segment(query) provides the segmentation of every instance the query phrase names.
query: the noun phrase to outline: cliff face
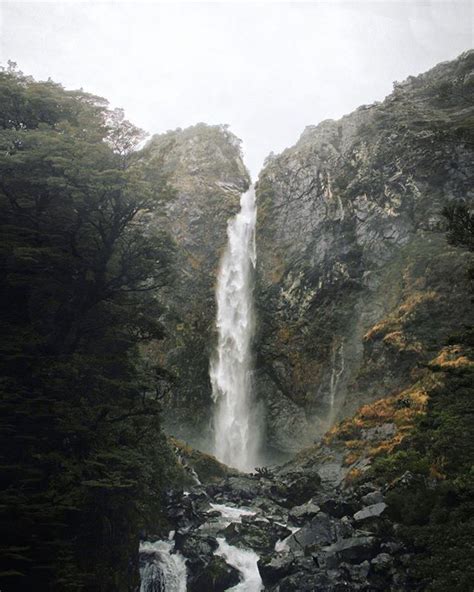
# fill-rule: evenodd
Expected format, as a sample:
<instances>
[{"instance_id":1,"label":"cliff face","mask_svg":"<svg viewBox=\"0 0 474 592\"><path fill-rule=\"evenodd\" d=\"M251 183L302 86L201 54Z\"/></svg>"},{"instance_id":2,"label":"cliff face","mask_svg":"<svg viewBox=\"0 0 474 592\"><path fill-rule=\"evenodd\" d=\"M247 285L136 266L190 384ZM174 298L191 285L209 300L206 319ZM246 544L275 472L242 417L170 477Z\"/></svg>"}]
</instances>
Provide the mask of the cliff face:
<instances>
[{"instance_id":1,"label":"cliff face","mask_svg":"<svg viewBox=\"0 0 474 592\"><path fill-rule=\"evenodd\" d=\"M211 390L208 374L210 353L215 342L214 330L215 312L215 281L220 255L226 243L226 221L238 211L241 193L248 188L250 180L241 157L239 140L224 126L211 126L200 124L183 130L177 130L153 137L144 151L144 157L156 162L157 168L165 174L171 187L170 197L164 209L164 216L148 220L149 229L164 228L171 234L175 248L172 285L161 295L165 307L163 319L167 337L161 342L153 344L148 348L147 354L159 361L169 374L166 378L171 380L171 388L164 402L164 424L166 430L195 444L206 447Z\"/></svg>"},{"instance_id":2,"label":"cliff face","mask_svg":"<svg viewBox=\"0 0 474 592\"><path fill-rule=\"evenodd\" d=\"M337 417L346 415L364 403L401 390L416 379L420 366L430 360L448 338L468 321L470 303L465 299L469 255L446 245L441 212L445 205L454 200L472 200L474 171L474 52L467 52L452 62L440 64L428 72L395 85L393 93L382 102L362 107L338 121L328 121L306 128L296 145L268 159L258 181L257 277L257 302L259 318L256 377L258 390L267 407L267 443L280 452L291 452L314 439Z\"/></svg>"}]
</instances>

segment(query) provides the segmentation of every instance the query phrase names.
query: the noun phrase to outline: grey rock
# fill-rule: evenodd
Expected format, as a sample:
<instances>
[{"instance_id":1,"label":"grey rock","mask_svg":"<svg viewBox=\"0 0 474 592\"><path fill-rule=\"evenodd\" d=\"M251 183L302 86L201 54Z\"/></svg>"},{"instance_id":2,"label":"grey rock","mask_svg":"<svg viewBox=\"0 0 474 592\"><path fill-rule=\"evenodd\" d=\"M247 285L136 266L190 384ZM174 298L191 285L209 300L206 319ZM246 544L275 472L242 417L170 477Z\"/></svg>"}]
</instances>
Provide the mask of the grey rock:
<instances>
[{"instance_id":1,"label":"grey rock","mask_svg":"<svg viewBox=\"0 0 474 592\"><path fill-rule=\"evenodd\" d=\"M320 512L307 524L291 536L288 540L289 549L295 552L299 552L304 551L307 547L322 546L326 545L336 540L336 532L335 523L327 514Z\"/></svg>"},{"instance_id":2,"label":"grey rock","mask_svg":"<svg viewBox=\"0 0 474 592\"><path fill-rule=\"evenodd\" d=\"M316 492L320 489L321 479L317 471L300 471L299 472L291 473L285 476L284 483L286 486L286 495L291 507L302 504L306 502L313 497Z\"/></svg>"},{"instance_id":3,"label":"grey rock","mask_svg":"<svg viewBox=\"0 0 474 592\"><path fill-rule=\"evenodd\" d=\"M364 560L361 564L349 564L345 563L341 564L341 568L345 570L350 576L351 580L360 583L366 582L369 574L370 568L370 564L368 560Z\"/></svg>"},{"instance_id":4,"label":"grey rock","mask_svg":"<svg viewBox=\"0 0 474 592\"><path fill-rule=\"evenodd\" d=\"M365 495L361 498L362 503L367 506L369 506L375 504L381 503L384 501L384 497L382 493L382 492L377 490L369 493Z\"/></svg>"},{"instance_id":5,"label":"grey rock","mask_svg":"<svg viewBox=\"0 0 474 592\"><path fill-rule=\"evenodd\" d=\"M188 592L223 592L239 583L240 579L240 574L235 568L227 564L222 557L214 556L206 566L199 572L195 578L188 579L187 588Z\"/></svg>"},{"instance_id":6,"label":"grey rock","mask_svg":"<svg viewBox=\"0 0 474 592\"><path fill-rule=\"evenodd\" d=\"M359 511L354 514L354 521L360 522L371 519L377 518L383 514L387 507L387 503L381 502L366 507Z\"/></svg>"},{"instance_id":7,"label":"grey rock","mask_svg":"<svg viewBox=\"0 0 474 592\"><path fill-rule=\"evenodd\" d=\"M463 99L463 83L472 88L472 54L463 56L397 86L385 101L355 111L337 121L330 120L306 128L296 144L268 160L260 174L257 190L259 209L257 236L257 306L262 312L256 349L260 352L256 390L268 409L266 435L273 448L286 452L316 442L335 418L348 416L361 405L408 386L417 363L425 362L426 352L443 345L447 336L468 323L472 314L464 294L467 287L465 262L459 266L455 253L448 252L439 224L439 213L450 200L463 199L472 203L473 145L440 136L437 122L451 118L453 112L463 121L468 107ZM374 441L394 436L396 428L393 422L382 426L370 426L361 436ZM434 89L445 83L457 88L459 98L452 96L449 108L436 100ZM415 292L423 298L431 293L443 306L411 302ZM400 308L410 301L409 313L403 314ZM399 334L386 339L395 325Z\"/></svg>"},{"instance_id":8,"label":"grey rock","mask_svg":"<svg viewBox=\"0 0 474 592\"><path fill-rule=\"evenodd\" d=\"M311 500L306 503L299 506L293 507L289 513L289 520L296 525L301 525L315 516L322 509L316 504Z\"/></svg>"},{"instance_id":9,"label":"grey rock","mask_svg":"<svg viewBox=\"0 0 474 592\"><path fill-rule=\"evenodd\" d=\"M323 547L322 550L328 557L327 562L330 563L330 559L333 558L339 561L347 561L353 563L361 563L362 561L371 559L376 553L378 546L377 540L373 537L369 536L363 536L361 537L352 537L348 539L343 539L329 546Z\"/></svg>"},{"instance_id":10,"label":"grey rock","mask_svg":"<svg viewBox=\"0 0 474 592\"><path fill-rule=\"evenodd\" d=\"M244 477L230 477L225 484L225 490L232 493L233 497L237 500L245 500L243 501L253 500L261 491L261 485L258 480Z\"/></svg>"},{"instance_id":11,"label":"grey rock","mask_svg":"<svg viewBox=\"0 0 474 592\"><path fill-rule=\"evenodd\" d=\"M265 556L259 559L257 566L263 582L265 586L273 585L274 584L288 575L292 573L295 568L295 559L292 555L286 554L272 554L274 555Z\"/></svg>"},{"instance_id":12,"label":"grey rock","mask_svg":"<svg viewBox=\"0 0 474 592\"><path fill-rule=\"evenodd\" d=\"M397 430L395 423L387 423L371 428L362 430L362 437L367 440L383 440L388 439L394 436Z\"/></svg>"},{"instance_id":13,"label":"grey rock","mask_svg":"<svg viewBox=\"0 0 474 592\"><path fill-rule=\"evenodd\" d=\"M376 572L383 572L388 570L393 564L393 558L387 553L383 553L385 552L379 554L371 560L371 564Z\"/></svg>"},{"instance_id":14,"label":"grey rock","mask_svg":"<svg viewBox=\"0 0 474 592\"><path fill-rule=\"evenodd\" d=\"M229 544L244 548L250 548L260 553L267 553L273 550L277 541L284 539L291 534L290 530L278 524L255 519L251 521L242 521L242 523L233 523L226 527L221 533Z\"/></svg>"}]
</instances>

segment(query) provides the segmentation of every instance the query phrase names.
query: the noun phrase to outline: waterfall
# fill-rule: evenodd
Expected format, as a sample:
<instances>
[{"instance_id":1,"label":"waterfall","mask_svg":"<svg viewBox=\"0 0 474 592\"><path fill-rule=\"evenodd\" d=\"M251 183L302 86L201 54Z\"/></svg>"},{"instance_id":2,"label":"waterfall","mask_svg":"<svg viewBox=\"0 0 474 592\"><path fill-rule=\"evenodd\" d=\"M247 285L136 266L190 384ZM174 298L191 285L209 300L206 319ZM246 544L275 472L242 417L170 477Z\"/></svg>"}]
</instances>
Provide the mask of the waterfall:
<instances>
[{"instance_id":1,"label":"waterfall","mask_svg":"<svg viewBox=\"0 0 474 592\"><path fill-rule=\"evenodd\" d=\"M331 365L332 367L329 388L329 423L334 420L336 412L335 406L337 393L340 380L345 368L344 359L344 344L342 341L338 346L334 346L332 354L332 361Z\"/></svg>"},{"instance_id":2,"label":"waterfall","mask_svg":"<svg viewBox=\"0 0 474 592\"><path fill-rule=\"evenodd\" d=\"M252 396L251 359L251 345L254 328L253 289L253 272L256 261L255 231L256 215L255 193L252 186L241 198L240 211L228 224L227 232L228 242L220 264L216 288L218 345L216 353L210 364L210 374L214 404L214 427L215 433L214 452L217 458L227 464L243 470L254 469L259 442L257 415Z\"/></svg>"},{"instance_id":3,"label":"waterfall","mask_svg":"<svg viewBox=\"0 0 474 592\"><path fill-rule=\"evenodd\" d=\"M140 592L186 592L187 584L187 576L185 560L180 553L173 553L174 541L167 541L161 540L154 542L143 542L140 546L140 575L141 579Z\"/></svg>"}]
</instances>

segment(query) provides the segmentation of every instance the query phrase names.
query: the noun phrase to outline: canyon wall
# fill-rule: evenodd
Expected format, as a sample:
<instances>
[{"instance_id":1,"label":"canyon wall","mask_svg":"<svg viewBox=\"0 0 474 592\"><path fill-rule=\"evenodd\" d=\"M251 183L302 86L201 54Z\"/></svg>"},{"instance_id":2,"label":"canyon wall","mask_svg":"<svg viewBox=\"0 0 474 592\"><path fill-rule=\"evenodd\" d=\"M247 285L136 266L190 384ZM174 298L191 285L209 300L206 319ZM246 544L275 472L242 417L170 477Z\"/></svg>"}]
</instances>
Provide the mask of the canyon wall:
<instances>
[{"instance_id":1,"label":"canyon wall","mask_svg":"<svg viewBox=\"0 0 474 592\"><path fill-rule=\"evenodd\" d=\"M279 453L290 453L316 439L336 418L350 414L363 403L400 391L414 380L419 370L447 340L468 322L471 307L465 296L469 255L447 245L441 211L448 203L473 199L474 52L470 51L451 62L442 63L426 73L395 84L393 92L383 102L361 107L338 121L329 120L306 128L295 146L267 159L257 185L258 213L257 242L257 301L259 324L256 376L259 394L267 409L267 445Z\"/></svg>"},{"instance_id":2,"label":"canyon wall","mask_svg":"<svg viewBox=\"0 0 474 592\"><path fill-rule=\"evenodd\" d=\"M240 195L249 187L250 179L242 160L239 140L224 125L212 126L202 123L183 130L179 129L152 138L144 150L144 155L167 179L170 189L163 215L146 220L151 233L156 229L167 229L174 243L173 277L170 286L158 295L163 303L163 322L166 334L165 340L148 345L146 354L165 368L164 382L168 384L169 390L164 400L164 426L166 431L204 448L209 449L211 390L209 378L209 359L216 342L215 329L215 284L219 260L227 240L226 231L228 219L239 210Z\"/></svg>"}]
</instances>

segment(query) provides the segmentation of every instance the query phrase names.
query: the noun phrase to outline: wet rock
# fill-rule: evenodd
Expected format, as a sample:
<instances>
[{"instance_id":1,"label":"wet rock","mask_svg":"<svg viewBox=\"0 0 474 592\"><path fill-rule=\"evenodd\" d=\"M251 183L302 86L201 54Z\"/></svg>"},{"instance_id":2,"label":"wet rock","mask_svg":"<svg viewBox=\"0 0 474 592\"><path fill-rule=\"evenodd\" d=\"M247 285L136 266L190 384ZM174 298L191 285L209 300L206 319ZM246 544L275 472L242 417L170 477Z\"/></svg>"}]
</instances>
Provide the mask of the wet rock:
<instances>
[{"instance_id":1,"label":"wet rock","mask_svg":"<svg viewBox=\"0 0 474 592\"><path fill-rule=\"evenodd\" d=\"M218 546L217 540L213 537L207 535L201 536L198 534L194 533L187 536L181 537L175 536L175 549L180 552L189 559L197 556L206 558L206 560L211 557Z\"/></svg>"},{"instance_id":2,"label":"wet rock","mask_svg":"<svg viewBox=\"0 0 474 592\"><path fill-rule=\"evenodd\" d=\"M260 494L261 490L261 486L258 480L244 477L230 477L225 484L225 490L231 499L237 501L241 500L246 501L252 500Z\"/></svg>"},{"instance_id":3,"label":"wet rock","mask_svg":"<svg viewBox=\"0 0 474 592\"><path fill-rule=\"evenodd\" d=\"M367 506L368 506L376 504L381 503L384 501L384 497L381 491L377 490L364 495L361 499L362 503Z\"/></svg>"},{"instance_id":4,"label":"wet rock","mask_svg":"<svg viewBox=\"0 0 474 592\"><path fill-rule=\"evenodd\" d=\"M391 568L393 564L393 558L387 553L380 553L370 561L372 566L376 572L384 572Z\"/></svg>"},{"instance_id":5,"label":"wet rock","mask_svg":"<svg viewBox=\"0 0 474 592\"><path fill-rule=\"evenodd\" d=\"M313 497L320 487L321 483L321 478L316 471L307 471L288 474L285 478L284 482L288 488L286 494L288 503L292 505L290 507L303 504Z\"/></svg>"},{"instance_id":6,"label":"wet rock","mask_svg":"<svg viewBox=\"0 0 474 592\"><path fill-rule=\"evenodd\" d=\"M352 499L351 501L331 496L333 497L326 497L322 499L318 499L318 503L322 510L333 517L340 518L344 516L352 515L357 507Z\"/></svg>"},{"instance_id":7,"label":"wet rock","mask_svg":"<svg viewBox=\"0 0 474 592\"><path fill-rule=\"evenodd\" d=\"M359 564L353 564L345 563L341 564L341 568L345 571L351 580L352 581L358 583L365 583L368 577L370 569L370 562L366 560Z\"/></svg>"},{"instance_id":8,"label":"wet rock","mask_svg":"<svg viewBox=\"0 0 474 592\"><path fill-rule=\"evenodd\" d=\"M223 592L239 583L240 579L238 570L227 564L222 557L214 556L211 560L196 577L188 581L187 592Z\"/></svg>"},{"instance_id":9,"label":"wet rock","mask_svg":"<svg viewBox=\"0 0 474 592\"><path fill-rule=\"evenodd\" d=\"M343 539L329 546L323 547L322 551L327 555L326 561L328 565L336 566L339 561L346 561L354 563L360 563L365 560L370 559L375 555L378 545L375 537L367 536L360 537L352 537L348 539Z\"/></svg>"},{"instance_id":10,"label":"wet rock","mask_svg":"<svg viewBox=\"0 0 474 592\"><path fill-rule=\"evenodd\" d=\"M295 507L291 510L289 514L289 518L293 524L298 526L302 525L309 520L313 518L316 514L320 512L321 508L311 500L304 504Z\"/></svg>"},{"instance_id":11,"label":"wet rock","mask_svg":"<svg viewBox=\"0 0 474 592\"><path fill-rule=\"evenodd\" d=\"M295 567L295 559L292 555L286 554L273 554L260 558L257 565L263 582L265 586L273 585L294 571Z\"/></svg>"},{"instance_id":12,"label":"wet rock","mask_svg":"<svg viewBox=\"0 0 474 592\"><path fill-rule=\"evenodd\" d=\"M276 587L272 589L272 592L310 592L320 591L329 592L335 592L335 582L330 579L327 574L321 573L317 573L313 574L309 573L298 573L284 578Z\"/></svg>"},{"instance_id":13,"label":"wet rock","mask_svg":"<svg viewBox=\"0 0 474 592\"><path fill-rule=\"evenodd\" d=\"M387 503L381 502L366 507L359 511L354 514L354 520L357 522L361 522L373 519L373 518L377 518L383 514L387 507Z\"/></svg>"},{"instance_id":14,"label":"wet rock","mask_svg":"<svg viewBox=\"0 0 474 592\"><path fill-rule=\"evenodd\" d=\"M221 533L229 544L243 548L249 548L261 553L267 553L273 550L277 541L288 537L292 532L286 528L278 524L264 521L258 520L244 520L241 524L233 523L226 527Z\"/></svg>"},{"instance_id":15,"label":"wet rock","mask_svg":"<svg viewBox=\"0 0 474 592\"><path fill-rule=\"evenodd\" d=\"M295 552L302 552L308 547L321 546L328 545L336 540L335 523L327 514L320 511L312 520L291 536L288 540L289 549Z\"/></svg>"},{"instance_id":16,"label":"wet rock","mask_svg":"<svg viewBox=\"0 0 474 592\"><path fill-rule=\"evenodd\" d=\"M272 500L265 497L257 497L252 502L252 506L258 508L265 517L274 522L276 521L286 523L288 522L288 509L283 507L277 503Z\"/></svg>"}]
</instances>

